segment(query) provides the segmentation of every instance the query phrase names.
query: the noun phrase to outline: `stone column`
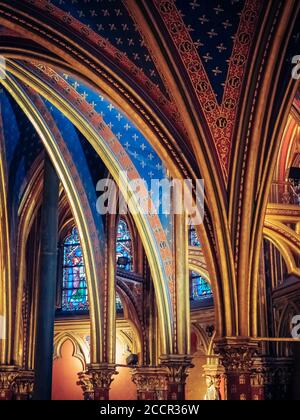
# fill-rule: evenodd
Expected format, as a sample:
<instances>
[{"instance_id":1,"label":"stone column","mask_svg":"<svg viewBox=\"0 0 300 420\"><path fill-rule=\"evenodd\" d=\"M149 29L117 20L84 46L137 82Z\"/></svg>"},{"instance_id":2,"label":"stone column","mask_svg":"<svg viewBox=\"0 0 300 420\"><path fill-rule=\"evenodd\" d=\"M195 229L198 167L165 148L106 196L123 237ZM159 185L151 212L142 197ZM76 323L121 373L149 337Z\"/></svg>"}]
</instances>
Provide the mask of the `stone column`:
<instances>
[{"instance_id":1,"label":"stone column","mask_svg":"<svg viewBox=\"0 0 300 420\"><path fill-rule=\"evenodd\" d=\"M40 274L38 282L36 339L35 352L35 379L34 400L51 400L52 388L53 345L55 313L56 283L57 279L57 255L58 233L58 215L59 193L59 180L55 170L49 158L46 155L44 169L44 184L41 227L41 237Z\"/></svg>"},{"instance_id":2,"label":"stone column","mask_svg":"<svg viewBox=\"0 0 300 420\"><path fill-rule=\"evenodd\" d=\"M105 322L106 330L106 347L107 357L104 361L110 364L115 364L116 350L116 215L107 215L106 242L106 268L107 296L104 297L107 299L107 311L104 312L106 316Z\"/></svg>"},{"instance_id":3,"label":"stone column","mask_svg":"<svg viewBox=\"0 0 300 420\"><path fill-rule=\"evenodd\" d=\"M165 369L150 367L140 367L132 370L132 378L137 387L137 400L148 400L152 401L157 400L167 400L168 394L168 377L167 372Z\"/></svg>"},{"instance_id":4,"label":"stone column","mask_svg":"<svg viewBox=\"0 0 300 420\"><path fill-rule=\"evenodd\" d=\"M225 384L226 400L252 400L251 376L254 359L258 349L257 343L250 339L235 337L237 338L226 339L216 342L215 347L215 353L221 355L221 362L225 370Z\"/></svg>"},{"instance_id":5,"label":"stone column","mask_svg":"<svg viewBox=\"0 0 300 420\"><path fill-rule=\"evenodd\" d=\"M14 382L12 386L13 394L14 394L13 399L16 400L31 400L33 396L34 380L34 372L32 371L20 371Z\"/></svg>"},{"instance_id":6,"label":"stone column","mask_svg":"<svg viewBox=\"0 0 300 420\"><path fill-rule=\"evenodd\" d=\"M192 362L192 357L188 355L171 355L167 356L161 356L161 366L165 368L167 372L168 382L168 389L167 400L185 401L185 389L186 381L188 374L188 370L193 367Z\"/></svg>"},{"instance_id":7,"label":"stone column","mask_svg":"<svg viewBox=\"0 0 300 420\"><path fill-rule=\"evenodd\" d=\"M183 355L190 354L190 338L191 334L190 329L190 286L189 275L188 252L188 228L187 217L183 210L184 208L182 203L182 214L174 214L174 220L175 228L174 232L175 236L175 266L176 288L176 334L174 338L176 338L174 345L174 352ZM183 199L176 196L176 188L174 200L178 200Z\"/></svg>"},{"instance_id":8,"label":"stone column","mask_svg":"<svg viewBox=\"0 0 300 420\"><path fill-rule=\"evenodd\" d=\"M79 380L78 385L81 385L86 400L93 400L100 401L109 400L109 393L111 384L113 381L113 376L118 374L115 365L104 364L102 365L91 365L87 371L79 374Z\"/></svg>"}]
</instances>

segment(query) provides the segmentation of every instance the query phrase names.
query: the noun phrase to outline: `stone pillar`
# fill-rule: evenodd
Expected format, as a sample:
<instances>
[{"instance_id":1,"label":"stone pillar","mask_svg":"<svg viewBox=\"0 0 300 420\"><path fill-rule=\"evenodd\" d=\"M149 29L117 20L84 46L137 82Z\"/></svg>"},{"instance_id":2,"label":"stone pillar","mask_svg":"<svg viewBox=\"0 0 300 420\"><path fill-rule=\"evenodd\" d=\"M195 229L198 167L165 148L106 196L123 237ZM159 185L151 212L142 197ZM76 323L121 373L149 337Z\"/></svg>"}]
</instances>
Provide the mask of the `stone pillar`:
<instances>
[{"instance_id":1,"label":"stone pillar","mask_svg":"<svg viewBox=\"0 0 300 420\"><path fill-rule=\"evenodd\" d=\"M250 339L245 339L237 337L238 338L226 339L216 342L215 347L215 353L221 355L221 362L225 369L225 396L227 400L252 400L251 376L253 363L254 363L254 357L258 349L257 343Z\"/></svg>"},{"instance_id":2,"label":"stone pillar","mask_svg":"<svg viewBox=\"0 0 300 420\"><path fill-rule=\"evenodd\" d=\"M100 401L109 400L109 393L111 384L113 381L113 376L118 374L116 370L116 365L111 365L91 365L87 371L79 374L79 380L78 385L81 385L86 400L93 400Z\"/></svg>"},{"instance_id":3,"label":"stone pillar","mask_svg":"<svg viewBox=\"0 0 300 420\"><path fill-rule=\"evenodd\" d=\"M205 400L222 400L222 394L224 395L225 390L221 390L221 385L224 378L224 374L225 370L223 366L219 364L209 364L203 366L204 374L206 378L207 392L205 396Z\"/></svg>"},{"instance_id":4,"label":"stone pillar","mask_svg":"<svg viewBox=\"0 0 300 420\"><path fill-rule=\"evenodd\" d=\"M174 223L175 227L174 231L175 241L175 267L176 289L176 334L174 338L176 338L174 345L174 352L183 355L190 354L190 335L191 337L190 326L191 322L190 317L190 285L189 276L188 247L188 229L187 216L184 212L184 203L182 203L182 214L174 214ZM177 197L177 192L175 187L174 196L175 204L179 199L183 200L183 197Z\"/></svg>"},{"instance_id":5,"label":"stone pillar","mask_svg":"<svg viewBox=\"0 0 300 420\"><path fill-rule=\"evenodd\" d=\"M46 155L44 169L44 185L42 209L41 232L40 276L38 282L36 339L35 352L35 381L34 400L51 400L52 388L53 345L55 313L56 283L57 279L57 255L58 233L58 215L59 193L59 180L55 170L49 158Z\"/></svg>"},{"instance_id":6,"label":"stone pillar","mask_svg":"<svg viewBox=\"0 0 300 420\"><path fill-rule=\"evenodd\" d=\"M106 295L107 303L107 310L104 312L106 316L105 322L106 328L106 344L107 358L100 362L106 362L110 364L115 364L116 350L116 215L108 215L107 218L106 241L106 270L107 296Z\"/></svg>"},{"instance_id":7,"label":"stone pillar","mask_svg":"<svg viewBox=\"0 0 300 420\"><path fill-rule=\"evenodd\" d=\"M13 398L13 384L18 374L16 367L12 366L1 366L0 375L0 401L8 400L12 400Z\"/></svg>"},{"instance_id":8,"label":"stone pillar","mask_svg":"<svg viewBox=\"0 0 300 420\"><path fill-rule=\"evenodd\" d=\"M13 399L16 400L31 400L33 396L34 380L34 372L32 371L20 371L18 375L13 383L12 387L13 391Z\"/></svg>"},{"instance_id":9,"label":"stone pillar","mask_svg":"<svg viewBox=\"0 0 300 420\"><path fill-rule=\"evenodd\" d=\"M152 401L157 400L167 400L168 392L168 377L167 373L165 369L150 367L140 367L132 370L132 378L137 387L137 400L148 400Z\"/></svg>"},{"instance_id":10,"label":"stone pillar","mask_svg":"<svg viewBox=\"0 0 300 420\"><path fill-rule=\"evenodd\" d=\"M188 369L193 367L191 362L192 360L191 356L185 355L171 355L167 356L161 356L161 366L165 368L167 372L168 382L168 389L167 400L185 401L185 389L186 381L188 374Z\"/></svg>"}]
</instances>

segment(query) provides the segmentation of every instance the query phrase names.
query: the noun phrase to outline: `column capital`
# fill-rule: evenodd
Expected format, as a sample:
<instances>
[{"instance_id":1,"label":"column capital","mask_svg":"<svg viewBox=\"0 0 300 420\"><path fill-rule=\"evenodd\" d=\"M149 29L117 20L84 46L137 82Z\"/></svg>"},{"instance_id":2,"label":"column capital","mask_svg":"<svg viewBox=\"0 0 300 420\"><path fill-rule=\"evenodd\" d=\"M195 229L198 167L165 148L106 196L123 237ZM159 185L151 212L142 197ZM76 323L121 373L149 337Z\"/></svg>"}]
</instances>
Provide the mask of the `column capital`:
<instances>
[{"instance_id":1,"label":"column capital","mask_svg":"<svg viewBox=\"0 0 300 420\"><path fill-rule=\"evenodd\" d=\"M175 383L185 383L186 379L188 375L188 369L193 367L192 361L192 357L189 355L164 355L160 357L161 366L167 369L167 372L170 380Z\"/></svg>"},{"instance_id":2,"label":"column capital","mask_svg":"<svg viewBox=\"0 0 300 420\"><path fill-rule=\"evenodd\" d=\"M256 357L253 363L251 375L251 385L254 387L263 386L268 385L273 383L275 374L275 370L273 369L272 362L266 358L262 358Z\"/></svg>"},{"instance_id":3,"label":"column capital","mask_svg":"<svg viewBox=\"0 0 300 420\"><path fill-rule=\"evenodd\" d=\"M221 362L227 372L250 372L253 364L255 355L257 355L258 351L258 342L249 338L237 337L228 338L222 339L216 341L214 347L215 353L221 357Z\"/></svg>"},{"instance_id":4,"label":"column capital","mask_svg":"<svg viewBox=\"0 0 300 420\"><path fill-rule=\"evenodd\" d=\"M168 375L166 369L162 368L152 367L138 367L132 370L132 379L137 387L138 400L163 400L167 399L168 383Z\"/></svg>"},{"instance_id":5,"label":"column capital","mask_svg":"<svg viewBox=\"0 0 300 420\"><path fill-rule=\"evenodd\" d=\"M34 386L34 375L35 377L34 371L24 371L20 370L12 385L12 389L14 394L14 398L17 400L28 400L32 399Z\"/></svg>"},{"instance_id":6,"label":"column capital","mask_svg":"<svg viewBox=\"0 0 300 420\"><path fill-rule=\"evenodd\" d=\"M161 362L161 366L165 368L167 373L168 379L168 400L185 400L185 390L186 380L188 376L188 370L193 367L192 362L192 357L189 355L165 355L160 358Z\"/></svg>"},{"instance_id":7,"label":"column capital","mask_svg":"<svg viewBox=\"0 0 300 420\"><path fill-rule=\"evenodd\" d=\"M0 400L11 400L13 396L13 389L12 391L13 384L15 380L18 375L18 368L14 366L0 366Z\"/></svg>"},{"instance_id":8,"label":"column capital","mask_svg":"<svg viewBox=\"0 0 300 420\"><path fill-rule=\"evenodd\" d=\"M79 380L78 385L81 385L84 395L84 399L95 400L109 400L109 392L111 384L113 381L113 376L118 374L115 364L92 364L94 365L89 365L87 371L83 372L79 374Z\"/></svg>"},{"instance_id":9,"label":"column capital","mask_svg":"<svg viewBox=\"0 0 300 420\"><path fill-rule=\"evenodd\" d=\"M101 388L105 388L109 389L113 380L113 376L118 374L116 370L116 365L108 364L101 364L97 365L90 365L88 368L88 373L90 377L92 383L94 387Z\"/></svg>"}]
</instances>

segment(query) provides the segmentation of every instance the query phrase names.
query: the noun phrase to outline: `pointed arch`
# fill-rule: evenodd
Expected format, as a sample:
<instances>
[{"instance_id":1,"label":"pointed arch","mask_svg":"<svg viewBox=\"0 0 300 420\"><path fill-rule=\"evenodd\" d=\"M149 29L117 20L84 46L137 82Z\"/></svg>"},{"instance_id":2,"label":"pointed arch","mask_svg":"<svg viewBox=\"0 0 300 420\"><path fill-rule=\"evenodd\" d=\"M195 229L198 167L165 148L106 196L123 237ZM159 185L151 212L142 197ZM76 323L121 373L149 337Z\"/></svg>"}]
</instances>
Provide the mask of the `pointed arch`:
<instances>
[{"instance_id":1,"label":"pointed arch","mask_svg":"<svg viewBox=\"0 0 300 420\"><path fill-rule=\"evenodd\" d=\"M173 178L199 179L199 166L206 183L207 196L206 201L205 227L199 228L200 240L206 244L205 255L210 276L215 283L217 329L220 335L231 335L235 333L236 327L237 298L233 258L230 246L230 230L227 222L226 197L225 188L221 181L221 173L216 164L216 157L211 151L209 140L201 119L196 115L193 105L184 86L182 75L175 77L166 61L164 51L158 48L159 58L164 69L164 75L169 87L175 94L175 109L161 97L151 98L151 92L156 90L136 72L137 84L131 84L128 78L128 70L124 73L120 67L120 52L106 55L105 49L108 44L85 42L91 36L95 42L95 35L89 29L87 38L79 35L81 42L86 43L85 48L74 44L75 37L69 35L74 28L63 23L62 31L65 35L63 40L58 38L57 33L48 21L48 14L39 13L39 19L35 19L33 23L27 8L38 6L38 2L29 2L31 7L15 0L13 4L3 1L0 6L0 23L17 31L37 43L32 51L27 47L18 51L9 45L4 51L9 57L42 60L77 74L90 85L95 86L103 92L134 121L137 126L153 146L168 168ZM177 122L182 122L177 107L181 109L181 115L186 122L186 127L178 126ZM175 122L170 118L169 109L175 117ZM37 51L37 45L43 47L43 51ZM57 20L56 24L61 26L61 21Z\"/></svg>"},{"instance_id":2,"label":"pointed arch","mask_svg":"<svg viewBox=\"0 0 300 420\"><path fill-rule=\"evenodd\" d=\"M33 104L22 88L8 75L6 79L0 81L11 94L20 106L38 133L47 151L53 162L55 168L68 196L70 203L82 240L85 259L86 263L87 275L91 300L91 306L93 315L91 325L91 339L96 345L92 347L91 360L95 362L99 360L103 360L103 346L99 341L102 336L102 317L100 308L99 279L97 263L97 259L95 255L95 248L91 242L90 223L87 222L87 216L83 210L85 206L81 204L81 199L80 192L74 181L74 179L66 162L66 158L61 151L56 139L38 110ZM82 188L81 193L85 196L84 190Z\"/></svg>"},{"instance_id":3,"label":"pointed arch","mask_svg":"<svg viewBox=\"0 0 300 420\"><path fill-rule=\"evenodd\" d=\"M123 172L124 168L120 165L110 147L104 139L103 135L107 134L106 127L102 122L100 126L100 132L96 128L95 121L88 124L85 118L74 105L72 107L65 98L42 82L34 75L27 71L18 64L8 61L7 66L8 71L12 73L45 97L51 102L73 122L85 136L92 145L96 151L103 159L122 192L126 193L128 186L125 178L119 178L119 174ZM159 246L153 232L156 227L160 222L154 217L147 221L142 211L139 211L134 207L138 205L135 200L131 200L131 213L135 215L135 222L144 246L151 267L156 289L156 294L158 303L163 341L163 352L166 354L172 353L172 314L170 292L168 287L172 285L167 283L166 276L163 272L164 264L161 259ZM163 232L160 228L156 235L161 236ZM129 162L130 169L134 171L133 163ZM6 85L9 78L9 77L2 83ZM90 296L92 291L89 288ZM137 173L135 177L139 177ZM169 265L169 273L171 267Z\"/></svg>"}]
</instances>

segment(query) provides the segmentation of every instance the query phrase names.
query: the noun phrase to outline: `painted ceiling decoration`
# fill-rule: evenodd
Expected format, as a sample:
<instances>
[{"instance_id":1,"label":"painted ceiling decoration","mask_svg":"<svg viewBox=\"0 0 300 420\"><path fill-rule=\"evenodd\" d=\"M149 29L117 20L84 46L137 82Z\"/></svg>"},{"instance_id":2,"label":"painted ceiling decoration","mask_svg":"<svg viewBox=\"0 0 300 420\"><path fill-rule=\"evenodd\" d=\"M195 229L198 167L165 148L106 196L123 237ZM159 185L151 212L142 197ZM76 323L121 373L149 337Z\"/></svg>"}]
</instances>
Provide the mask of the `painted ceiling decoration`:
<instances>
[{"instance_id":1,"label":"painted ceiling decoration","mask_svg":"<svg viewBox=\"0 0 300 420\"><path fill-rule=\"evenodd\" d=\"M238 0L230 1L224 4L218 0L213 0L206 2L199 0L186 1L182 0L175 0L175 4L177 8L197 50L212 85L215 94L219 103L221 103L229 65L236 36L240 23L241 16L247 0Z\"/></svg>"},{"instance_id":2,"label":"painted ceiling decoration","mask_svg":"<svg viewBox=\"0 0 300 420\"><path fill-rule=\"evenodd\" d=\"M158 70L138 28L131 15L130 10L126 7L126 3L121 0L88 0L81 1L75 0L51 0L52 4L68 13L73 17L77 19L109 42L115 47L127 55L130 60L151 79L154 84L158 86L165 95L169 96L165 84L161 78Z\"/></svg>"},{"instance_id":3,"label":"painted ceiling decoration","mask_svg":"<svg viewBox=\"0 0 300 420\"><path fill-rule=\"evenodd\" d=\"M31 124L21 109L11 97L5 88L1 88L0 95L0 108L2 112L2 123L4 143L4 152L6 157L9 187L9 195L11 207L11 211L17 212L19 203L23 193L24 181L36 159L43 149L42 145L36 132Z\"/></svg>"},{"instance_id":4,"label":"painted ceiling decoration","mask_svg":"<svg viewBox=\"0 0 300 420\"><path fill-rule=\"evenodd\" d=\"M107 125L118 139L137 169L140 175L146 182L149 190L152 183L159 182L167 177L167 173L166 168L154 149L148 141L129 119L121 111L102 95L92 89L70 75L62 72L60 76L66 80L70 86L72 86L103 119ZM84 143L83 150L87 153L89 143L83 137L77 134L70 135L66 130L70 124L75 131L75 127L56 109L55 118L64 138L70 138L78 142L79 138ZM91 174L93 174L93 194L95 193L97 182L102 179L104 174L103 167L103 163L98 155L90 150L90 156L93 156L93 160L88 163ZM170 216L162 213L161 208L157 210L163 227L167 235L170 245L172 242L172 220ZM55 108L48 102L49 109L53 113ZM74 152L74 160L78 156L77 152ZM82 167L79 161L78 167Z\"/></svg>"},{"instance_id":5,"label":"painted ceiling decoration","mask_svg":"<svg viewBox=\"0 0 300 420\"><path fill-rule=\"evenodd\" d=\"M58 73L49 67L49 69L55 79L55 74L59 75L61 82L66 81L66 90L72 88L80 100L82 100L85 106L91 116L99 115L120 143L139 174L140 178L144 179L150 192L151 183L156 183L166 178L167 172L164 164L148 141L129 119L120 110L101 94L95 91L70 75L65 73ZM77 134L75 134L75 127L67 120L65 116L55 109L53 105L48 102L47 105L51 113L55 113L54 118L57 123L64 138L70 138L79 141ZM89 168L93 176L93 194L96 190L96 184L103 176L103 163L94 150L94 165ZM169 215L163 214L161 208L157 210L162 224L170 242L172 242L172 229L170 229L171 219ZM46 67L37 64L34 68L27 63L26 65L32 68L41 70ZM74 157L75 160L80 155L75 152ZM72 129L72 135L68 130L69 125ZM88 147L84 144L84 151Z\"/></svg>"},{"instance_id":6,"label":"painted ceiling decoration","mask_svg":"<svg viewBox=\"0 0 300 420\"><path fill-rule=\"evenodd\" d=\"M169 93L161 90L161 83L154 82L151 78L146 75L144 71L144 67L149 67L148 62L148 55L143 53L145 46L139 38L139 44L143 50L139 52L139 56L145 59L147 64L143 61L142 69L131 57L129 53L125 53L122 49L116 47L114 44L116 40L113 36L108 36L108 32L105 36L94 30L91 23L87 24L84 23L70 12L57 7L51 2L47 0L24 0L31 8L33 5L45 13L46 17L60 22L63 26L80 34L92 46L106 55L112 62L117 62L126 77L130 76L136 84L143 87L147 93L161 109L166 114L181 133L186 134L186 132L179 112L175 104L165 96ZM129 40L138 36L136 25L132 23L133 35L131 31ZM96 29L102 22L101 16L95 16L97 22ZM125 10L121 0L116 0L121 8ZM110 31L110 27L107 28L110 33L115 31ZM71 4L66 2L64 6ZM127 47L123 43L123 48Z\"/></svg>"},{"instance_id":7,"label":"painted ceiling decoration","mask_svg":"<svg viewBox=\"0 0 300 420\"><path fill-rule=\"evenodd\" d=\"M232 147L239 108L240 97L246 72L249 65L252 44L265 0L230 0L225 5L217 0L206 2L198 0L185 1L181 0L153 0L153 4L161 18L177 50L187 77L192 85L210 133L212 147L215 149L225 181L227 181ZM87 0L81 1L49 0L24 0L33 7L37 7L45 13L47 19L54 19L62 23L67 28L81 34L90 44L95 46L118 63L121 68L152 97L164 113L175 125L183 138L187 138L187 127L183 126L180 114L175 104L154 51L150 51L143 36L143 29L134 19L130 10L130 2L123 0Z\"/></svg>"},{"instance_id":8,"label":"painted ceiling decoration","mask_svg":"<svg viewBox=\"0 0 300 420\"><path fill-rule=\"evenodd\" d=\"M233 1L228 9L223 8L214 1L209 2L209 6L204 7L197 1L190 2L167 0L154 0L157 9L176 47L187 72L199 101L217 151L221 166L225 179L228 175L232 138L236 121L238 106L243 79L247 66L251 46L262 4L262 0ZM223 63L221 69L216 63ZM225 39L227 44L220 42Z\"/></svg>"},{"instance_id":9,"label":"painted ceiling decoration","mask_svg":"<svg viewBox=\"0 0 300 420\"><path fill-rule=\"evenodd\" d=\"M56 73L51 67L36 63L20 63L50 86L55 86L56 92L60 94L64 99L68 101L71 107L79 111L102 138L110 150L109 155L113 155L123 169L127 174L129 180L141 179L142 177L125 148L126 138L113 134L113 122L111 127L106 124L100 112L98 113L95 108L96 103L88 103L86 99L88 91L92 98L93 93L87 87L83 86L85 94L78 91L69 83L70 77L65 78ZM171 296L173 305L175 304L174 283L174 269L171 249L171 245L168 238L172 238L171 231L167 229L170 222L169 218L166 218L158 213L146 217L150 225L158 248L161 255L163 265ZM74 173L74 179L80 178L81 180L86 177L80 171L82 160L73 165L73 159L78 160L77 152L80 150L80 143L72 124L67 122L67 119L54 109L55 107L47 102L46 103L51 113L43 111L43 114L50 115L50 128L55 127L55 133L61 140L62 144L62 150L68 151L70 158L70 167L79 172L76 177ZM102 113L104 116L104 110L109 113L114 111L115 115L114 124L120 119L120 127L125 134L130 129L126 126L130 124L134 128L131 122L122 114L115 110L113 105L105 101L104 97L98 94L98 98L94 97L95 101L102 106ZM89 187L84 189L91 217L94 224L96 206L95 187L91 182ZM36 94L31 97L38 109L46 107L45 103L40 99L39 95ZM142 206L150 207L152 201L149 194L147 200L141 203ZM131 135L139 133L140 138L146 147L147 140L142 137L141 133L132 131ZM133 157L139 166L140 158L133 153ZM61 134L54 121L56 121L65 136L63 138ZM157 170L162 174L164 169L161 163ZM76 80L72 80L78 90L80 85ZM153 160L155 159L159 162L158 158L153 149ZM134 139L128 136L128 142L134 143ZM149 176L146 169L145 176ZM63 146L65 140L68 144ZM124 148L121 142L121 139L124 143ZM162 221L165 225L163 229Z\"/></svg>"}]
</instances>

